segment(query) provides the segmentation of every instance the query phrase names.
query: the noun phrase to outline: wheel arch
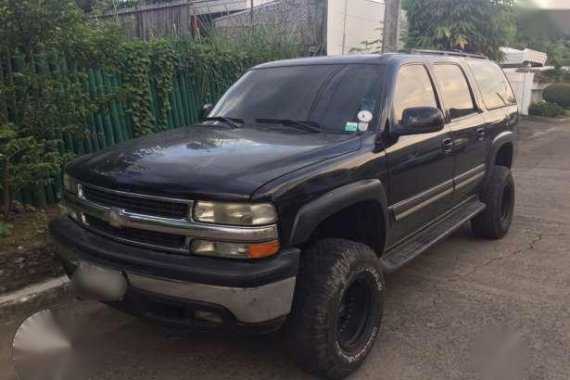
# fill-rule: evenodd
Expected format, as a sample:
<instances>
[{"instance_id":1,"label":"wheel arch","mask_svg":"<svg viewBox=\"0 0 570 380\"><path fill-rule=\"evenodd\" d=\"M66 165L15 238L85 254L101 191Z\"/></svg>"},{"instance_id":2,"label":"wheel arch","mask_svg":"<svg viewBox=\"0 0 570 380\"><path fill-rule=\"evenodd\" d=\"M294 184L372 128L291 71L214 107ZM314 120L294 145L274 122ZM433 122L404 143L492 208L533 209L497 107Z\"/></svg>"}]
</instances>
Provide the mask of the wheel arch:
<instances>
[{"instance_id":1,"label":"wheel arch","mask_svg":"<svg viewBox=\"0 0 570 380\"><path fill-rule=\"evenodd\" d=\"M487 168L486 181L489 177L493 166L497 165L506 167L510 169L512 166L514 160L515 148L515 134L511 131L504 131L497 135L492 141L491 146L490 153L487 160Z\"/></svg>"},{"instance_id":2,"label":"wheel arch","mask_svg":"<svg viewBox=\"0 0 570 380\"><path fill-rule=\"evenodd\" d=\"M382 182L376 179L360 181L337 188L325 194L305 205L301 208L295 218L290 239L289 246L297 246L305 244L318 237L340 237L347 238L367 244L379 254L384 251L388 236L388 211L387 198ZM347 218L346 223L340 223Z\"/></svg>"}]
</instances>

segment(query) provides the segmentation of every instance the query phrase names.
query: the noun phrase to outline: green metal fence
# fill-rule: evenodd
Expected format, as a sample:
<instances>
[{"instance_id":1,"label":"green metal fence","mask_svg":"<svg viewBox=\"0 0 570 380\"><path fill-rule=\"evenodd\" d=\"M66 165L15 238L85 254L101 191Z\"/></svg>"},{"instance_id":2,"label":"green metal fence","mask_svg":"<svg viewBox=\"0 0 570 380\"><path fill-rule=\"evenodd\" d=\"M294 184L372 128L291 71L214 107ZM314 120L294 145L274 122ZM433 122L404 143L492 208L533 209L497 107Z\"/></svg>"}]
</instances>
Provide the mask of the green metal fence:
<instances>
[{"instance_id":1,"label":"green metal fence","mask_svg":"<svg viewBox=\"0 0 570 380\"><path fill-rule=\"evenodd\" d=\"M215 68L211 68L209 72L200 77L190 70L176 71L174 77L173 90L170 97L171 111L166 124L167 130L193 124L198 120L202 105L206 102L214 102L239 76L242 72L229 71L217 72ZM63 135L64 149L77 155L81 155L99 150L130 139L134 137L131 120L128 114L128 103L123 100L114 100L100 112L93 115L89 121L92 137L79 139ZM14 195L14 199L24 203L40 207L55 203L60 199L62 192L62 175L60 174L52 183L46 186L34 186L26 188ZM120 73L110 73L100 69L91 69L86 72L87 78L83 84L93 99L100 98L115 93L120 89L122 82L122 77ZM159 100L157 90L153 84L152 89L152 110L157 130L160 111ZM63 59L60 65L50 65L51 70L56 70L65 76L67 68ZM153 78L149 78L150 83L154 83ZM5 77L0 80L10 80Z\"/></svg>"}]
</instances>

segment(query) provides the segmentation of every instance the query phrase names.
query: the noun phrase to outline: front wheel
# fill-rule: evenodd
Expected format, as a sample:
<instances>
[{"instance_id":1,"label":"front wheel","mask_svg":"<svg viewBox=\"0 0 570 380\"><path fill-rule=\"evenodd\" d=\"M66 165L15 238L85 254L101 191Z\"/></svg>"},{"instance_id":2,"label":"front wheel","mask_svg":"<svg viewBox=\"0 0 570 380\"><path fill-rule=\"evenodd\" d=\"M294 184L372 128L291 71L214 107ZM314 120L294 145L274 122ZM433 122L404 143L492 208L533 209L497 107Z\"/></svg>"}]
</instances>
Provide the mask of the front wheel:
<instances>
[{"instance_id":1,"label":"front wheel","mask_svg":"<svg viewBox=\"0 0 570 380\"><path fill-rule=\"evenodd\" d=\"M506 235L511 225L514 211L515 197L515 186L512 174L509 168L501 166L495 166L487 183L481 194L481 199L487 206L485 210L471 221L472 229L477 236L493 239L499 239Z\"/></svg>"},{"instance_id":2,"label":"front wheel","mask_svg":"<svg viewBox=\"0 0 570 380\"><path fill-rule=\"evenodd\" d=\"M313 247L303 254L300 267L293 308L286 330L289 350L296 362L304 369L319 376L335 379L343 378L357 369L369 354L379 330L383 309L383 295L384 283L379 261L374 251L364 244L338 239L326 239L316 243Z\"/></svg>"}]
</instances>

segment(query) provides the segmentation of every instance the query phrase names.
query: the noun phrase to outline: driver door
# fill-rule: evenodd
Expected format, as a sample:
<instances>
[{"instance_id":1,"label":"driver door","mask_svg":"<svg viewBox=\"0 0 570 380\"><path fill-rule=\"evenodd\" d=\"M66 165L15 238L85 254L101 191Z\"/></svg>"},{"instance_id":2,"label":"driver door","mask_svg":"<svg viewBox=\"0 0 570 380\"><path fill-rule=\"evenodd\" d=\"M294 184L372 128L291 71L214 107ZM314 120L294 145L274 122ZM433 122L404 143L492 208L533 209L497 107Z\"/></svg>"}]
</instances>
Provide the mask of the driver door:
<instances>
[{"instance_id":1,"label":"driver door","mask_svg":"<svg viewBox=\"0 0 570 380\"><path fill-rule=\"evenodd\" d=\"M392 225L389 246L393 246L415 231L428 224L447 210L451 204L453 196L453 175L454 171L453 140L449 127L445 126L441 131L404 136L391 136L385 150L388 158L390 190L388 196ZM400 67L394 88L390 126L400 124L405 109L413 107L432 107L441 108L431 75L424 64L411 64Z\"/></svg>"}]
</instances>

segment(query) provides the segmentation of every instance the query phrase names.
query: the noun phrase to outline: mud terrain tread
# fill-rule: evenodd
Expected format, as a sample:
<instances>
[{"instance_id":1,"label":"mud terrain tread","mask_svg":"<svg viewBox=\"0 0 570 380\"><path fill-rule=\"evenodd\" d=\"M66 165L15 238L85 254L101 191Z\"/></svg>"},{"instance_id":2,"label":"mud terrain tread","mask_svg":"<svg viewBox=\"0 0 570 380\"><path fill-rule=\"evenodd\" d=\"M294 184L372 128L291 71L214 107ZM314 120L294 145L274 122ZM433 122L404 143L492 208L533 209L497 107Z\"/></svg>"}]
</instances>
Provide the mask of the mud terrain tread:
<instances>
[{"instance_id":1,"label":"mud terrain tread","mask_svg":"<svg viewBox=\"0 0 570 380\"><path fill-rule=\"evenodd\" d=\"M335 301L340 288L348 273L356 266L364 265L373 267L379 274L383 290L383 281L381 268L377 257L373 250L363 244L340 239L325 239L318 242L304 254L300 265L293 309L286 331L289 351L295 361L307 371L320 376L335 379L343 378L355 370L362 362L372 347L372 343L368 346L363 354L354 363L339 360L337 355L332 354L329 342L330 328L336 329L336 326L329 326L328 319L328 312L331 302ZM382 313L380 304L379 324ZM378 330L374 334L374 339Z\"/></svg>"}]
</instances>

